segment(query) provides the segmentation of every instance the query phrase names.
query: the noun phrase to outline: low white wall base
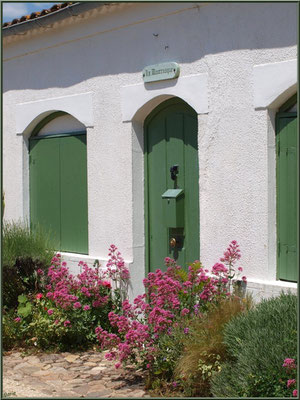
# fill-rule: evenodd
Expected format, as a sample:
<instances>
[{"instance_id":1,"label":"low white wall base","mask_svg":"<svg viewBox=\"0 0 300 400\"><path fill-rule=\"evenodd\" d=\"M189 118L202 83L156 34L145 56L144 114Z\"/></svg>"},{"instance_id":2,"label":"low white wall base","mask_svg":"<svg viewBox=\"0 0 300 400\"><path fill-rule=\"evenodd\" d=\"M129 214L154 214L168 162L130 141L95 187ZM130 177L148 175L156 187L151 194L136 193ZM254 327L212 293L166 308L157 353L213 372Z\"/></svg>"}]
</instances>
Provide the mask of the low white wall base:
<instances>
[{"instance_id":1,"label":"low white wall base","mask_svg":"<svg viewBox=\"0 0 300 400\"><path fill-rule=\"evenodd\" d=\"M248 292L252 293L254 301L258 302L264 298L269 298L274 296L278 296L282 291L286 292L290 291L293 293L297 294L297 283L292 282L278 281L270 281L255 279L247 280L247 284L246 288ZM99 257L79 254L62 252L61 254L62 260L66 262L69 269L71 273L76 274L80 273L83 269L77 264L81 261L83 261L92 267L96 259L98 259L101 267L105 269L108 259L108 258ZM131 290L132 288L129 289L129 296L131 302L137 295L141 294L142 286L143 284L139 285L139 292ZM132 261L124 260L126 265L129 269L131 273L133 263Z\"/></svg>"},{"instance_id":2,"label":"low white wall base","mask_svg":"<svg viewBox=\"0 0 300 400\"><path fill-rule=\"evenodd\" d=\"M289 291L297 295L297 283L292 282L278 281L268 281L252 279L247 281L247 291L252 293L254 301L258 302L263 299L279 296L282 291L286 293Z\"/></svg>"},{"instance_id":3,"label":"low white wall base","mask_svg":"<svg viewBox=\"0 0 300 400\"><path fill-rule=\"evenodd\" d=\"M66 262L69 269L73 274L77 274L81 272L82 268L78 265L80 261L82 261L86 263L89 267L92 267L96 259L97 260L98 260L102 268L105 269L108 261L108 258L93 256L86 255L75 253L60 252L62 260ZM125 261L125 265L130 269L130 264L133 262L124 260Z\"/></svg>"}]
</instances>

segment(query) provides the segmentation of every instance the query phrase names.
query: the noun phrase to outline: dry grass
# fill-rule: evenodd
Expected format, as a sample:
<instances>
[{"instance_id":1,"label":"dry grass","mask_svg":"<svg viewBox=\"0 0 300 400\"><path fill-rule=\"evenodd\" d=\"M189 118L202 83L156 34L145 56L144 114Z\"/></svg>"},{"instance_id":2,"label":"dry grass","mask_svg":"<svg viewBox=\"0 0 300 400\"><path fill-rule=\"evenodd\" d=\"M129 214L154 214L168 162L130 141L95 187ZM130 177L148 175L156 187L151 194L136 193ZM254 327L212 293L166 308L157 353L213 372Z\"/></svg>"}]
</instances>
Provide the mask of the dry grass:
<instances>
[{"instance_id":1,"label":"dry grass","mask_svg":"<svg viewBox=\"0 0 300 400\"><path fill-rule=\"evenodd\" d=\"M200 319L195 319L192 323L190 329L191 333L184 343L185 349L176 369L175 373L185 384L185 391L187 396L210 396L210 380L212 375L220 370L220 363L228 358L223 340L223 331L225 324L238 314L249 310L253 304L251 297L248 296L243 299L236 297L225 299L218 305L213 307L205 316Z\"/></svg>"}]
</instances>

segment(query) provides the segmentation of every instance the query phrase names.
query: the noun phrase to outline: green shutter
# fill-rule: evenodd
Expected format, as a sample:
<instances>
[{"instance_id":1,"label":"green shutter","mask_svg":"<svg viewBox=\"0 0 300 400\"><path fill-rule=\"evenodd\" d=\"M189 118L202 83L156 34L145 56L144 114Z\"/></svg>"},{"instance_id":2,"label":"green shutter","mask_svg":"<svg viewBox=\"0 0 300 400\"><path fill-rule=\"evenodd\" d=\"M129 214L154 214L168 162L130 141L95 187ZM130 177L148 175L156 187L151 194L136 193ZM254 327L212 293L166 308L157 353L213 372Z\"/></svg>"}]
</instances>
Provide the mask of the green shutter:
<instances>
[{"instance_id":1,"label":"green shutter","mask_svg":"<svg viewBox=\"0 0 300 400\"><path fill-rule=\"evenodd\" d=\"M87 254L88 250L88 242L87 189L87 174L86 143L86 135L80 136L69 136L61 138L60 147L61 183L61 250L66 251Z\"/></svg>"},{"instance_id":2,"label":"green shutter","mask_svg":"<svg viewBox=\"0 0 300 400\"><path fill-rule=\"evenodd\" d=\"M276 138L277 156L277 239L278 255L277 259L278 267L278 278L284 280L293 281L297 281L298 272L297 263L297 254L298 250L297 235L297 188L299 177L299 171L297 171L297 119L295 114L279 114L277 118L277 134Z\"/></svg>"},{"instance_id":3,"label":"green shutter","mask_svg":"<svg viewBox=\"0 0 300 400\"><path fill-rule=\"evenodd\" d=\"M59 251L60 247L60 179L59 146L59 139L30 140L30 205L31 227L34 230L38 225L50 232L55 246Z\"/></svg>"},{"instance_id":4,"label":"green shutter","mask_svg":"<svg viewBox=\"0 0 300 400\"><path fill-rule=\"evenodd\" d=\"M62 251L88 254L88 226L87 203L87 169L86 146L86 134L81 135L67 135L32 138L30 142L30 205L31 225L33 229L38 224L49 230L55 239L56 249Z\"/></svg>"}]
</instances>

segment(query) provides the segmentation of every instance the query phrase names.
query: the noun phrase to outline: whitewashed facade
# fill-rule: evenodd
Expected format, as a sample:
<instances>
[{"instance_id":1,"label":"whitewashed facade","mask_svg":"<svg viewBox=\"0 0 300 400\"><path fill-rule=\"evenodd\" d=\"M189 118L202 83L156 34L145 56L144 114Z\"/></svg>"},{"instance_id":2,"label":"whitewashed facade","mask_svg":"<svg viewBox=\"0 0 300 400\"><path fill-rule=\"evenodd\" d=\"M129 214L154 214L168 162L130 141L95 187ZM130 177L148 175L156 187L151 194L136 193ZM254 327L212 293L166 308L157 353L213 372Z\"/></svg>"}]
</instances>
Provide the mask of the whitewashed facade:
<instances>
[{"instance_id":1,"label":"whitewashed facade","mask_svg":"<svg viewBox=\"0 0 300 400\"><path fill-rule=\"evenodd\" d=\"M297 92L297 3L115 3L110 5L101 5L90 10L41 27L33 21L29 22L33 27L24 34L12 34L4 36L3 59L3 188L5 192L5 220L30 219L28 140L35 126L46 116L55 111L66 111L79 122L55 120L46 128L51 132L85 126L87 134L88 218L89 255L65 253L64 257L74 266L81 258L92 264L96 258L105 265L109 244L114 243L120 250L131 270L133 295L143 291L142 280L145 275L145 237L143 123L148 114L164 100L176 96L188 103L198 114L198 157L199 161L200 259L208 269L217 261L231 240L237 240L242 252L241 264L248 279L248 287L258 296L268 296L285 288L296 290L296 283L276 280L276 180L275 115L281 105ZM144 84L142 74L143 67L164 62L178 62L181 74L178 79Z\"/></svg>"}]
</instances>

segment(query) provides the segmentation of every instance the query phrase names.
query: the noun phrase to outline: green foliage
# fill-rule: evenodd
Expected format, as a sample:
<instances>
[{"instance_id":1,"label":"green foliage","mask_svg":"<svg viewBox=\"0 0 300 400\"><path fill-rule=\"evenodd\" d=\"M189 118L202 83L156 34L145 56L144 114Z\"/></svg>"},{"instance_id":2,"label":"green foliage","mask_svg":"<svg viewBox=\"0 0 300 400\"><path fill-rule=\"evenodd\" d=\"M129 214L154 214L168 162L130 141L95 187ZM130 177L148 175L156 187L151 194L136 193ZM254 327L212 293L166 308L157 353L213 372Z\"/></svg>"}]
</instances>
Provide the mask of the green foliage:
<instances>
[{"instance_id":1,"label":"green foliage","mask_svg":"<svg viewBox=\"0 0 300 400\"><path fill-rule=\"evenodd\" d=\"M3 226L3 251L2 249L3 264L9 267L14 267L17 259L21 257L24 258L31 258L34 260L38 260L47 267L50 265L53 254L51 242L49 237L43 229L39 227L36 229L34 233L30 231L29 225L21 222L6 222Z\"/></svg>"},{"instance_id":2,"label":"green foliage","mask_svg":"<svg viewBox=\"0 0 300 400\"><path fill-rule=\"evenodd\" d=\"M297 295L281 293L280 296L263 301L246 314L242 314L232 319L224 329L224 343L229 356L227 362L221 365L221 371L212 378L212 394L217 397L226 397L230 396L241 397L265 397L286 396L291 391L286 388L287 373L282 366L284 358L297 358Z\"/></svg>"},{"instance_id":3,"label":"green foliage","mask_svg":"<svg viewBox=\"0 0 300 400\"><path fill-rule=\"evenodd\" d=\"M23 295L19 295L18 298L19 306L17 311L20 316L24 318L28 317L31 314L32 310L32 306L30 302L29 300L28 302L27 296Z\"/></svg>"},{"instance_id":4,"label":"green foliage","mask_svg":"<svg viewBox=\"0 0 300 400\"><path fill-rule=\"evenodd\" d=\"M85 350L96 343L95 327L100 324L104 325L107 320L107 315L113 306L111 300L103 308L92 308L86 311L82 309L64 309L57 307L53 307L53 303L45 297L41 299L37 298L28 299L25 295L19 295L19 306L16 313L12 310L4 313L3 318L3 348L6 350L20 346L28 348L33 347L44 350L48 349L63 351L68 351L74 349ZM51 309L51 314L47 313ZM65 324L66 320L70 323ZM19 322L15 320L19 318Z\"/></svg>"},{"instance_id":5,"label":"green foliage","mask_svg":"<svg viewBox=\"0 0 300 400\"><path fill-rule=\"evenodd\" d=\"M39 228L33 233L27 225L20 222L13 222L11 223L5 223L3 227L3 240L2 249L3 259L2 263L3 299L3 305L8 308L13 308L17 306L18 302L18 297L22 292L30 293L39 289L38 284L39 282L36 270L44 270L50 265L53 254L53 250L50 239L43 230Z\"/></svg>"},{"instance_id":6,"label":"green foliage","mask_svg":"<svg viewBox=\"0 0 300 400\"><path fill-rule=\"evenodd\" d=\"M23 295L19 295L18 298L18 302L21 304L23 304L27 302L27 300L28 300L26 295L22 294Z\"/></svg>"},{"instance_id":7,"label":"green foliage","mask_svg":"<svg viewBox=\"0 0 300 400\"><path fill-rule=\"evenodd\" d=\"M176 366L175 377L177 381L180 381L183 391L186 396L211 396L210 387L210 381L214 374L220 371L220 362L227 359L227 352L223 340L223 332L225 324L238 314L248 311L252 306L252 300L250 296L242 299L236 296L233 296L222 300L219 304L212 304L208 312L200 318L195 318L191 321L189 335L186 336L184 342L184 350Z\"/></svg>"},{"instance_id":8,"label":"green foliage","mask_svg":"<svg viewBox=\"0 0 300 400\"><path fill-rule=\"evenodd\" d=\"M2 344L4 350L9 350L15 347L23 345L26 338L26 335L22 326L22 321L19 322L15 321L16 315L13 309L7 312L3 311L2 316Z\"/></svg>"},{"instance_id":9,"label":"green foliage","mask_svg":"<svg viewBox=\"0 0 300 400\"><path fill-rule=\"evenodd\" d=\"M173 328L171 332L166 334L161 334L159 342L158 350L159 352L156 357L153 366L154 375L160 376L160 378L169 380L172 378L174 369L183 349L183 341L184 337L183 328L177 327L178 328Z\"/></svg>"},{"instance_id":10,"label":"green foliage","mask_svg":"<svg viewBox=\"0 0 300 400\"><path fill-rule=\"evenodd\" d=\"M170 382L174 381L174 373L178 360L182 354L184 337L185 336L182 325L178 327L178 325L167 333L160 334L159 339L158 346L156 350L155 357L152 368L146 380L146 388L152 390L153 396L174 396L174 391L177 391Z\"/></svg>"}]
</instances>

